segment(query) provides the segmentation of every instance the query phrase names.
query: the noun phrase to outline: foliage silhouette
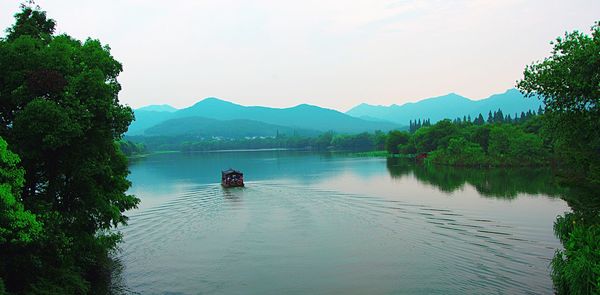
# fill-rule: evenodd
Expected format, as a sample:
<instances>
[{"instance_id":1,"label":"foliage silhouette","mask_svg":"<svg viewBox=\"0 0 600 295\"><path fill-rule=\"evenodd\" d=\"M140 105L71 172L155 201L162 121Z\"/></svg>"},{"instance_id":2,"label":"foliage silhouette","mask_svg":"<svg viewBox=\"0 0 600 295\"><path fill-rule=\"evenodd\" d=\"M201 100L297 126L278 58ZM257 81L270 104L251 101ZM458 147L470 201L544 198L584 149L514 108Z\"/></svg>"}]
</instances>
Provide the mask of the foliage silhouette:
<instances>
[{"instance_id":1,"label":"foliage silhouette","mask_svg":"<svg viewBox=\"0 0 600 295\"><path fill-rule=\"evenodd\" d=\"M23 5L21 11L15 15L16 23L7 30L7 37L0 41L0 134L21 159L20 164L25 172L23 180L2 179L1 227L12 224L8 231L9 240L0 239L0 278L6 291L11 293L80 294L96 290L96 282L106 263L109 252L114 248L121 237L113 228L127 222L125 211L136 206L140 199L125 193L129 187L127 161L116 143L127 129L133 118L132 109L119 104L118 95L121 87L116 78L122 70L122 65L111 56L109 47L92 38L82 42L65 34L54 35L55 21L46 17L46 13L38 8ZM0 146L4 162L4 171L21 171L15 166L17 162L1 141ZM26 242L26 246L15 246L15 236Z\"/></svg>"},{"instance_id":2,"label":"foliage silhouette","mask_svg":"<svg viewBox=\"0 0 600 295\"><path fill-rule=\"evenodd\" d=\"M543 123L548 142L552 145L564 182L578 188L566 198L573 211L557 218L554 227L557 236L564 246L564 250L558 250L552 262L552 276L556 291L560 294L600 294L600 214L598 210L600 183L600 53L600 21L592 26L590 35L576 31L557 38L550 56L525 68L523 79L518 82L518 87L528 96L540 96L546 105L546 110Z\"/></svg>"}]
</instances>

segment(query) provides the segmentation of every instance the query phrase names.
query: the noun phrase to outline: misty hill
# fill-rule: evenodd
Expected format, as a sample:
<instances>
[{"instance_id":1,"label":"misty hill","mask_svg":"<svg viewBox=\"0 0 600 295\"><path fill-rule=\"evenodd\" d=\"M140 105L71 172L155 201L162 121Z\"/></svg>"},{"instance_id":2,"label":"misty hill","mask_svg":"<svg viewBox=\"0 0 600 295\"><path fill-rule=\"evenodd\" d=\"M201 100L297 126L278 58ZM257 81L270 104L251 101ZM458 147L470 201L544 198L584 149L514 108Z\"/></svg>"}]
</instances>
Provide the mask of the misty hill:
<instances>
[{"instance_id":1,"label":"misty hill","mask_svg":"<svg viewBox=\"0 0 600 295\"><path fill-rule=\"evenodd\" d=\"M136 109L138 110L134 110L135 117L135 121L133 121L129 127L128 131L125 135L142 135L145 130L160 123L168 120L173 117L173 113L169 112L153 111L149 111L141 109Z\"/></svg>"},{"instance_id":2,"label":"misty hill","mask_svg":"<svg viewBox=\"0 0 600 295\"><path fill-rule=\"evenodd\" d=\"M172 117L172 113L174 113L178 109L166 104L161 105L151 105L139 108L134 110L135 117L135 121L130 125L128 130L127 135L135 135L142 134L146 129L169 119Z\"/></svg>"},{"instance_id":3,"label":"misty hill","mask_svg":"<svg viewBox=\"0 0 600 295\"><path fill-rule=\"evenodd\" d=\"M139 108L138 111L144 111L163 112L174 112L179 110L167 104L163 104L161 105L151 105Z\"/></svg>"},{"instance_id":4,"label":"misty hill","mask_svg":"<svg viewBox=\"0 0 600 295\"><path fill-rule=\"evenodd\" d=\"M297 129L250 120L239 119L237 120L219 120L200 117L186 117L167 120L145 130L144 136L172 136L201 139L213 138L214 137L233 138L256 137L273 137L277 135L288 135L317 136L320 132L313 130Z\"/></svg>"},{"instance_id":5,"label":"misty hill","mask_svg":"<svg viewBox=\"0 0 600 295\"><path fill-rule=\"evenodd\" d=\"M299 130L333 131L341 133L358 133L368 131L380 130L385 131L402 127L398 124L387 122L377 122L364 120L333 110L304 104L289 108L273 108L257 106L244 106L214 98L207 98L190 107L172 112L166 112L150 111L142 109L135 110L136 120L131 125L127 135L151 135L144 132L151 127L172 119L191 117L199 117L220 120L251 120L279 126L283 126Z\"/></svg>"},{"instance_id":6,"label":"misty hill","mask_svg":"<svg viewBox=\"0 0 600 295\"><path fill-rule=\"evenodd\" d=\"M400 106L396 105L386 106L377 106L366 104L361 104L353 108L345 113L355 117L362 118L375 118L394 122L405 125L409 124L410 120L430 118L432 123L447 118L452 119L469 115L474 118L480 113L486 118L489 111L494 111L501 109L504 114L514 116L514 113L520 113L524 111L533 110L535 111L544 104L539 100L535 98L526 98L517 90L513 88L501 94L496 94L484 99L476 101L467 98L454 93L442 96L425 99L415 103L407 103Z\"/></svg>"}]
</instances>

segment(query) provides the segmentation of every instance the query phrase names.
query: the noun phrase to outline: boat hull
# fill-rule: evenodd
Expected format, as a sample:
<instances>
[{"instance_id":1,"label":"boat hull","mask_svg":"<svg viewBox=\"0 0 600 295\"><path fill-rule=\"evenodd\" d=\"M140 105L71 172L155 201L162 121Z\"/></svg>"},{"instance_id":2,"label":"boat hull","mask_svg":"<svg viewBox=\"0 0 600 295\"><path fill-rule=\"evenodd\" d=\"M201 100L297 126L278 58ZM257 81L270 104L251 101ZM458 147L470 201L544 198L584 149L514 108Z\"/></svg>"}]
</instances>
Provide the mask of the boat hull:
<instances>
[{"instance_id":1,"label":"boat hull","mask_svg":"<svg viewBox=\"0 0 600 295\"><path fill-rule=\"evenodd\" d=\"M244 187L245 185L243 183L239 184L228 184L222 183L222 185L221 183L222 187L226 188L237 187Z\"/></svg>"}]
</instances>

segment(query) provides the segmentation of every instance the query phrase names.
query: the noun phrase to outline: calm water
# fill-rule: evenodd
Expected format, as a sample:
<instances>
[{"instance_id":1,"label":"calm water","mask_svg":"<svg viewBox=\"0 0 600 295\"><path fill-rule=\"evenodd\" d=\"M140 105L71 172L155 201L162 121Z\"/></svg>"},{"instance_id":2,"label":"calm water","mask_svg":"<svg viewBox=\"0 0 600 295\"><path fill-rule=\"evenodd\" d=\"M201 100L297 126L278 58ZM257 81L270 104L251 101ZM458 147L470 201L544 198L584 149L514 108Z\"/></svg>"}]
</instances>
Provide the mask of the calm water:
<instances>
[{"instance_id":1,"label":"calm water","mask_svg":"<svg viewBox=\"0 0 600 295\"><path fill-rule=\"evenodd\" d=\"M558 197L561 192L552 186L549 171L525 169L502 170L436 169L411 165L397 159L357 158L302 152L269 151L156 155L131 164L130 180L134 183L131 192L143 199L140 208L129 213L130 225L122 229L125 238L119 257L123 266L121 277L125 289L145 294L431 294L527 294L552 293L549 264L554 252L560 246L551 229L556 216L568 210L567 204ZM245 171L246 188L222 189L218 183L221 169L231 167Z\"/></svg>"}]
</instances>

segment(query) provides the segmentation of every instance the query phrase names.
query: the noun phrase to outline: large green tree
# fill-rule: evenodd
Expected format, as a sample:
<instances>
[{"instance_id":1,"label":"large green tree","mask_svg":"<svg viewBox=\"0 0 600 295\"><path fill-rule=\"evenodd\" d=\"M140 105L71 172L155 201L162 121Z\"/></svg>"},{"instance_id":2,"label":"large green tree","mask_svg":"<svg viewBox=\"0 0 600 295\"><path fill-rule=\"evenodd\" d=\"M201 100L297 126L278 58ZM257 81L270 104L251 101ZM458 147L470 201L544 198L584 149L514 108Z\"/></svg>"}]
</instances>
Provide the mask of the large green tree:
<instances>
[{"instance_id":1,"label":"large green tree","mask_svg":"<svg viewBox=\"0 0 600 295\"><path fill-rule=\"evenodd\" d=\"M527 67L524 72L524 78L517 83L522 92L530 96L537 95L543 99L546 105L545 116L545 125L567 182L584 192L567 198L574 212L559 217L555 223L555 232L563 244L564 250L558 250L552 262L553 271L552 276L558 294L600 294L600 215L598 206L600 183L600 98L600 21L592 27L590 35L575 31L555 40L551 55L543 60ZM585 206L572 206L581 203Z\"/></svg>"},{"instance_id":2,"label":"large green tree","mask_svg":"<svg viewBox=\"0 0 600 295\"><path fill-rule=\"evenodd\" d=\"M118 96L121 86L116 79L123 67L110 53L110 48L93 39L82 42L64 34L54 36L55 22L38 8L23 6L21 11L15 15L16 23L7 30L7 36L0 41L0 133L20 157L25 171L25 178L21 199L25 209L35 214L44 225L44 237L36 249L32 249L18 261L12 258L10 279L5 279L6 289L18 292L47 289L62 293L86 293L89 289L100 260L115 246L120 236L109 229L127 221L124 212L136 206L140 199L126 193L129 187L127 161L115 143L127 129L133 118L132 109L119 103ZM0 277L7 277L10 269L0 269ZM23 277L15 277L14 273L21 273Z\"/></svg>"},{"instance_id":3,"label":"large green tree","mask_svg":"<svg viewBox=\"0 0 600 295\"><path fill-rule=\"evenodd\" d=\"M543 99L546 106L545 113L547 128L554 144L557 155L566 169L565 174L571 182L579 184L589 184L600 188L600 35L600 21L592 27L590 36L577 31L565 34L563 38L557 38L550 56L541 61L527 66L524 72L524 78L518 82L519 89L528 96L537 96Z\"/></svg>"}]
</instances>

